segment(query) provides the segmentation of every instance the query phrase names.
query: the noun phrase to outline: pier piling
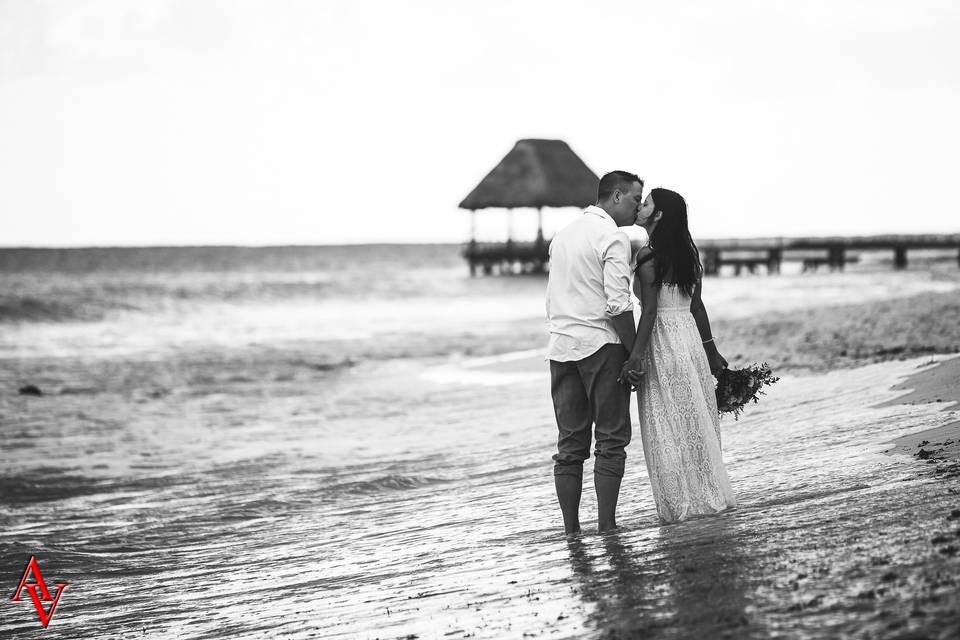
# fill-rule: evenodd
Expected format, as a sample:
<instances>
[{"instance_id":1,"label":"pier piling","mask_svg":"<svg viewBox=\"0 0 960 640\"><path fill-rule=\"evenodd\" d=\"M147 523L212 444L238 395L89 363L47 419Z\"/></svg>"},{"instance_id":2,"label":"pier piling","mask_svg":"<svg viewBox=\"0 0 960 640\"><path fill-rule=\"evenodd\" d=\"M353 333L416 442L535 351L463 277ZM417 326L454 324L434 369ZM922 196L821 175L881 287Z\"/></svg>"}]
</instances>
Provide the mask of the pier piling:
<instances>
[{"instance_id":1,"label":"pier piling","mask_svg":"<svg viewBox=\"0 0 960 640\"><path fill-rule=\"evenodd\" d=\"M894 246L894 267L899 270L907 268L907 250L906 246Z\"/></svg>"}]
</instances>

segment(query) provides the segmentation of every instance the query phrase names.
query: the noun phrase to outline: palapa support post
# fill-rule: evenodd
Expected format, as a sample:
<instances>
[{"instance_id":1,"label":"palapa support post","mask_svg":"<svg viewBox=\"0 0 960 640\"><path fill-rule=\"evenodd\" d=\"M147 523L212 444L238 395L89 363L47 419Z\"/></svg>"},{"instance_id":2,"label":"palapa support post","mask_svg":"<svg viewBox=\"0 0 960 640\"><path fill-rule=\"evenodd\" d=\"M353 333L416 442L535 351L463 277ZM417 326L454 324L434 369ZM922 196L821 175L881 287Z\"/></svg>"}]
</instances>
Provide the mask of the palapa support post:
<instances>
[{"instance_id":1,"label":"palapa support post","mask_svg":"<svg viewBox=\"0 0 960 640\"><path fill-rule=\"evenodd\" d=\"M513 208L508 208L507 213L507 234L506 247L501 259L499 275L510 274L514 274L514 243L513 239L514 231L514 212Z\"/></svg>"},{"instance_id":2,"label":"palapa support post","mask_svg":"<svg viewBox=\"0 0 960 640\"><path fill-rule=\"evenodd\" d=\"M532 272L542 273L545 272L544 265L548 257L543 231L543 224L542 207L537 206L538 229L534 247L534 255L530 264Z\"/></svg>"},{"instance_id":3,"label":"palapa support post","mask_svg":"<svg viewBox=\"0 0 960 640\"><path fill-rule=\"evenodd\" d=\"M536 242L538 246L542 246L544 242L543 228L542 207L537 207L538 225L538 229Z\"/></svg>"},{"instance_id":4,"label":"palapa support post","mask_svg":"<svg viewBox=\"0 0 960 640\"><path fill-rule=\"evenodd\" d=\"M468 259L471 278L476 276L477 260L476 224L476 209L471 210L471 237L468 249Z\"/></svg>"}]
</instances>

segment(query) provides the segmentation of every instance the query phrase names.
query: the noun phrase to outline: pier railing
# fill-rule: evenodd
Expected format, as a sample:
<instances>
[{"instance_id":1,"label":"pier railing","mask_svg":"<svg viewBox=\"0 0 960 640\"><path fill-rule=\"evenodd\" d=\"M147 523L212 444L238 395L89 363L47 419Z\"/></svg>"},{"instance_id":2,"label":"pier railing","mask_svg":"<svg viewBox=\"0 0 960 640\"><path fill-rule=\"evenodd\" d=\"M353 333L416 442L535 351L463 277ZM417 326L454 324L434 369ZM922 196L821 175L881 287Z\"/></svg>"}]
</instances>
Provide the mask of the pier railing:
<instances>
[{"instance_id":1,"label":"pier railing","mask_svg":"<svg viewBox=\"0 0 960 640\"><path fill-rule=\"evenodd\" d=\"M887 235L852 237L820 237L733 239L706 239L698 242L705 274L717 275L723 266L733 266L737 275L743 270L753 272L758 267L764 267L768 273L779 273L782 263L786 261L802 262L804 270L814 270L824 265L832 270L842 270L846 264L858 261L857 251L889 250L893 252L893 264L896 269L906 268L908 251L924 249L956 249L958 266L960 266L960 234L941 235ZM545 272L549 268L548 241L539 240L531 242L469 242L464 245L463 253L473 276L479 270L486 274Z\"/></svg>"}]
</instances>

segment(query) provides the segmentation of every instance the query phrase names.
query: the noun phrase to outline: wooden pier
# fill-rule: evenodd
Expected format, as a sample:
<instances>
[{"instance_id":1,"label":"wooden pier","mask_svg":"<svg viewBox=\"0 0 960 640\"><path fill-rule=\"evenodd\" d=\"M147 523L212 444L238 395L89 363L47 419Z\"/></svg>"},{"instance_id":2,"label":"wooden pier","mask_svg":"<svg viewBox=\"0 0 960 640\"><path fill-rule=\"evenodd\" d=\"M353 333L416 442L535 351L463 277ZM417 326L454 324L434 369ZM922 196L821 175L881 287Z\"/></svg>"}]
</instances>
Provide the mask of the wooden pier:
<instances>
[{"instance_id":1,"label":"wooden pier","mask_svg":"<svg viewBox=\"0 0 960 640\"><path fill-rule=\"evenodd\" d=\"M478 270L487 275L498 275L522 273L546 273L549 258L548 251L549 244L538 237L536 242L524 242L510 241L499 243L471 241L464 246L463 255L468 260L471 276L476 276Z\"/></svg>"},{"instance_id":2,"label":"wooden pier","mask_svg":"<svg viewBox=\"0 0 960 640\"><path fill-rule=\"evenodd\" d=\"M847 263L858 262L860 251L891 251L894 269L905 269L908 264L908 251L925 249L956 250L958 266L960 266L960 234L943 235L894 235L855 237L785 238L701 240L698 244L705 275L718 275L723 266L733 266L736 276L745 271L752 273L760 266L768 274L778 274L784 261L801 262L805 271L813 271L824 265L832 271L842 270ZM510 241L498 243L469 242L464 246L463 255L468 262L472 276L479 271L485 274L542 273L548 270L548 242L539 237L533 242Z\"/></svg>"},{"instance_id":3,"label":"wooden pier","mask_svg":"<svg viewBox=\"0 0 960 640\"><path fill-rule=\"evenodd\" d=\"M763 265L768 273L779 273L782 263L786 261L802 262L804 271L815 270L820 266L827 266L831 271L842 270L846 264L859 261L859 251L889 251L893 253L893 264L896 269L906 269L908 251L926 249L956 249L958 265L960 267L960 234L944 235L894 235L851 237L826 237L706 240L698 242L705 275L716 275L723 266L732 265L738 275L743 269L753 272L757 266Z\"/></svg>"}]
</instances>

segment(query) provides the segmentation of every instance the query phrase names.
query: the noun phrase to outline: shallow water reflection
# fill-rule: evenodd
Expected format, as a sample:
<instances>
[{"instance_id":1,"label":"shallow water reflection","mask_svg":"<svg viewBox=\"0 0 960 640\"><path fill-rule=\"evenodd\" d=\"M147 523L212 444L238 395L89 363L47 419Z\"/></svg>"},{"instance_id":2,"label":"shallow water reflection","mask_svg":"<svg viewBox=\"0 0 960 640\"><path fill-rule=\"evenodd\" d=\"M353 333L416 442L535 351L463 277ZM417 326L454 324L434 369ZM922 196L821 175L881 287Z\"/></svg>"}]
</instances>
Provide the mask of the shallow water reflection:
<instances>
[{"instance_id":1,"label":"shallow water reflection","mask_svg":"<svg viewBox=\"0 0 960 640\"><path fill-rule=\"evenodd\" d=\"M602 637L644 637L665 632L677 637L708 637L730 633L742 637L761 633L758 628L747 629L748 587L742 576L750 572L749 554L741 549L737 525L723 515L706 520L699 520L661 527L651 536L649 530L616 532L603 536L595 548L578 538L568 542L570 567L579 584L577 592L588 610L587 623Z\"/></svg>"}]
</instances>

